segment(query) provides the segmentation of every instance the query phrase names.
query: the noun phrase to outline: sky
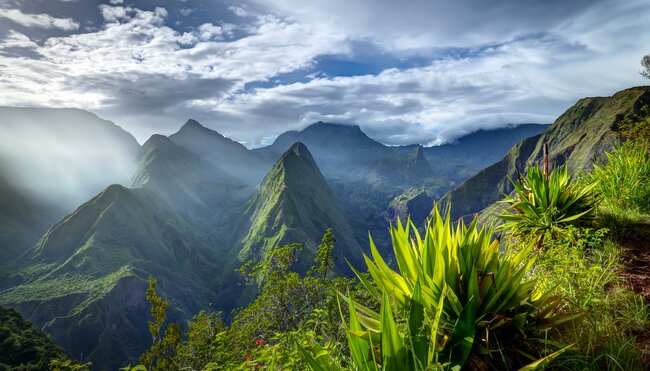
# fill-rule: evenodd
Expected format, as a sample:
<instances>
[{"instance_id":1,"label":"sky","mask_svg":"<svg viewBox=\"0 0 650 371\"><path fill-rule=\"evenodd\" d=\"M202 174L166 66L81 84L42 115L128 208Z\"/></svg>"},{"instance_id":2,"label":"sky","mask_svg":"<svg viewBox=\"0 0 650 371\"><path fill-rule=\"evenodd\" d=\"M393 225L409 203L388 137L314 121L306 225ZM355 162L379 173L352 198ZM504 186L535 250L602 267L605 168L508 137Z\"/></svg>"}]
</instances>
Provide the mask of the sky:
<instances>
[{"instance_id":1,"label":"sky","mask_svg":"<svg viewBox=\"0 0 650 371\"><path fill-rule=\"evenodd\" d=\"M316 121L358 124L370 137L389 145L418 143L429 146L452 140L472 131L499 127L512 123L551 123L578 99L587 96L607 96L625 88L649 83L639 75L641 57L650 51L650 0L401 0L212 0L0 0L0 106L71 107L86 109L127 129L142 143L153 133L171 134L190 117L250 147L264 146L285 130L298 130Z\"/></svg>"}]
</instances>

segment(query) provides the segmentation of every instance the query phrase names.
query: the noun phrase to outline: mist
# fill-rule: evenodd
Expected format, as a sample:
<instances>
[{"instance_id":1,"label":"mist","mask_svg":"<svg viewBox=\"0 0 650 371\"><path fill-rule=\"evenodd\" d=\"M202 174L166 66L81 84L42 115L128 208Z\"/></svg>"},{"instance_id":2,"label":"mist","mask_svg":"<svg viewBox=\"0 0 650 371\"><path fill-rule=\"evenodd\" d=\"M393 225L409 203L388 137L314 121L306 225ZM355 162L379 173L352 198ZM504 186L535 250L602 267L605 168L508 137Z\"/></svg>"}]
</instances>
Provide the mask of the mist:
<instances>
[{"instance_id":1,"label":"mist","mask_svg":"<svg viewBox=\"0 0 650 371\"><path fill-rule=\"evenodd\" d=\"M43 202L62 208L68 212L85 202L109 185L116 183L126 185L135 168L135 158L139 146L136 140L130 134L111 122L99 118L92 113L76 109L14 108L0 107L0 174L15 188Z\"/></svg>"}]
</instances>

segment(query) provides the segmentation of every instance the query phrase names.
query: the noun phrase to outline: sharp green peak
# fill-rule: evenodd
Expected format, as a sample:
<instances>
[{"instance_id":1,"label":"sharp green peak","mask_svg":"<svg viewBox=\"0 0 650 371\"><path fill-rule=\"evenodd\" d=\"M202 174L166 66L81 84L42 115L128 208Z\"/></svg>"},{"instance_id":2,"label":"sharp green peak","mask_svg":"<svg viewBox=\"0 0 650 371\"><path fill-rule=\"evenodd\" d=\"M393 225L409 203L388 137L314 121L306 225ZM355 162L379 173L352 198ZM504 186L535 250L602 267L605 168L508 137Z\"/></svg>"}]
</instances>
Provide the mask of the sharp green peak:
<instances>
[{"instance_id":1,"label":"sharp green peak","mask_svg":"<svg viewBox=\"0 0 650 371\"><path fill-rule=\"evenodd\" d=\"M313 162L313 158L311 154L305 145L301 142L296 142L285 152L281 158L281 161L288 157L293 156L303 157L306 161Z\"/></svg>"},{"instance_id":2,"label":"sharp green peak","mask_svg":"<svg viewBox=\"0 0 650 371\"><path fill-rule=\"evenodd\" d=\"M301 141L292 145L279 159L260 184L258 193L249 200L247 207L244 227L247 231L242 241L243 246L239 255L240 259L263 259L272 247L286 243L300 241L308 251L314 252L320 238L327 228L331 227L336 235L341 255L353 259L360 255L360 248L334 194L319 169L307 147ZM305 263L310 259L301 261Z\"/></svg>"}]
</instances>

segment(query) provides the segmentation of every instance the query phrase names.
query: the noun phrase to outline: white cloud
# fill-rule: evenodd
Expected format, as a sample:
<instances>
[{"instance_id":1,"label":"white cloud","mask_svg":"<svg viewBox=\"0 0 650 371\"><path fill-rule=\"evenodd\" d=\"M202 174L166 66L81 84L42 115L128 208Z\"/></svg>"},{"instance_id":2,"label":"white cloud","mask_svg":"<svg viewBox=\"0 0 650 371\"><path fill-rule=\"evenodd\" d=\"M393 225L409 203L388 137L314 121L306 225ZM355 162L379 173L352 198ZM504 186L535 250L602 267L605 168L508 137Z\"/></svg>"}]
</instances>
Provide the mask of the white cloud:
<instances>
[{"instance_id":1,"label":"white cloud","mask_svg":"<svg viewBox=\"0 0 650 371\"><path fill-rule=\"evenodd\" d=\"M246 28L247 34L235 40L224 40L224 36L231 35L235 26L228 24L204 24L189 32L180 33L164 24L168 13L163 7L148 11L129 7L101 5L99 9L107 23L98 31L50 38L34 49L40 55L39 59L22 58L0 55L0 75L12 77L0 80L0 100L6 105L29 105L59 107L77 107L111 113L111 117L128 127L130 123L142 123L142 115L158 114L163 119L155 121L175 126L189 115L186 108L195 100L208 99L215 101L226 100L242 88L246 82L267 79L279 73L289 72L311 65L315 57L326 52L345 52L347 47L338 34L324 35L307 26L272 16L262 17ZM190 82L200 88L195 89L202 97L192 93ZM157 94L162 90L185 94Z\"/></svg>"},{"instance_id":2,"label":"white cloud","mask_svg":"<svg viewBox=\"0 0 650 371\"><path fill-rule=\"evenodd\" d=\"M267 10L244 3L228 9L239 17L246 17L247 24L230 24L217 20L179 31L168 26L168 11L162 7L147 11L128 6L99 6L105 24L95 31L60 37L51 37L39 47L24 35L11 35L2 42L26 45L39 59L0 54L0 75L11 77L0 80L0 101L8 105L72 106L94 110L130 129L142 140L154 132L169 133L188 117L194 117L231 137L251 143L268 139L288 129L302 127L316 120L347 122L354 121L379 140L393 144L412 142L431 143L478 128L494 127L512 122L549 122L579 98L588 95L608 95L642 81L638 74L640 56L650 51L644 41L650 39L650 10L645 2L580 1L524 4L517 1L493 3L445 3L435 6L419 0L407 5L386 1L299 3L293 0L266 3ZM417 67L390 68L372 76L336 76L336 72L314 69L318 59L329 55L364 58L361 44L376 48L375 57L408 62L410 57L418 56ZM300 74L301 69L307 77L299 83L281 82L282 73ZM247 83L263 81L272 87L244 90Z\"/></svg>"},{"instance_id":3,"label":"white cloud","mask_svg":"<svg viewBox=\"0 0 650 371\"><path fill-rule=\"evenodd\" d=\"M183 16L187 16L191 14L197 10L194 8L182 8L178 10Z\"/></svg>"},{"instance_id":4,"label":"white cloud","mask_svg":"<svg viewBox=\"0 0 650 371\"><path fill-rule=\"evenodd\" d=\"M239 6L232 6L228 8L236 15L240 17L245 17L249 15L248 11L246 11L243 7Z\"/></svg>"},{"instance_id":5,"label":"white cloud","mask_svg":"<svg viewBox=\"0 0 650 371\"><path fill-rule=\"evenodd\" d=\"M0 49L11 48L15 47L18 48L34 49L38 47L38 45L25 35L21 33L17 32L11 29L8 34L4 39L0 41Z\"/></svg>"},{"instance_id":6,"label":"white cloud","mask_svg":"<svg viewBox=\"0 0 650 371\"><path fill-rule=\"evenodd\" d=\"M124 0L109 0L109 3L113 5L123 4L124 2Z\"/></svg>"},{"instance_id":7,"label":"white cloud","mask_svg":"<svg viewBox=\"0 0 650 371\"><path fill-rule=\"evenodd\" d=\"M202 109L212 109L219 121L233 123L228 128L235 136L257 141L289 129L299 129L317 120L360 124L364 130L374 138L388 144L406 144L410 143L433 144L454 139L479 128L496 128L508 123L550 123L576 100L585 96L613 94L620 89L638 84L641 80L636 72L638 49L623 52L617 57L574 48L566 41L550 39L527 39L488 49L472 57L439 59L427 66L407 69L388 69L377 75L319 78L310 81L255 90L226 101L204 101L195 103ZM258 132L256 137L249 138L250 123L266 122L265 131ZM607 70L610 64L616 67L607 78L599 78L598 71Z\"/></svg>"},{"instance_id":8,"label":"white cloud","mask_svg":"<svg viewBox=\"0 0 650 371\"><path fill-rule=\"evenodd\" d=\"M222 37L223 29L219 26L215 25L211 23L204 23L199 26L197 34L202 41L207 41L215 39L219 40L223 38Z\"/></svg>"},{"instance_id":9,"label":"white cloud","mask_svg":"<svg viewBox=\"0 0 650 371\"><path fill-rule=\"evenodd\" d=\"M34 27L47 29L56 28L68 31L79 29L79 24L70 18L57 18L47 14L28 14L16 9L0 9L0 18L5 18L26 27Z\"/></svg>"}]
</instances>

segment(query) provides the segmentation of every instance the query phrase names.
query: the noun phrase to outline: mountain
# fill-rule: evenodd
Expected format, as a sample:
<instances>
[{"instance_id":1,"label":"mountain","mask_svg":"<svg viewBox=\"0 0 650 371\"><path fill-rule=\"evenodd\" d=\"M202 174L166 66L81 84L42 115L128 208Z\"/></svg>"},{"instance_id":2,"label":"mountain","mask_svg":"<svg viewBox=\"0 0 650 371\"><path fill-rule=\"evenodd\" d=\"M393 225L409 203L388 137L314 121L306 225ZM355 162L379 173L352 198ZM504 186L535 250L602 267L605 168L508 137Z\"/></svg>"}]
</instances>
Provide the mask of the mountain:
<instances>
[{"instance_id":1,"label":"mountain","mask_svg":"<svg viewBox=\"0 0 650 371\"><path fill-rule=\"evenodd\" d=\"M240 189L242 181L229 175L210 162L174 143L171 139L161 135L153 135L142 147L137 157L138 166L131 180L130 187L135 188L145 188L150 190L172 205L176 211L181 212L187 216L196 215L204 217L208 214L213 213L215 208L222 205L228 191Z\"/></svg>"},{"instance_id":2,"label":"mountain","mask_svg":"<svg viewBox=\"0 0 650 371\"><path fill-rule=\"evenodd\" d=\"M160 288L171 302L175 318L186 319L211 302L209 277L220 270L220 255L225 254L224 250L191 224L185 222L163 201L147 189L129 189L113 184L52 227L35 246L20 258L20 268L3 282L0 293L0 302L17 308L38 326L53 335L54 339L76 358L91 360L97 368L114 369L143 351L150 340L146 325L149 307L145 300L146 281L150 274L158 279Z\"/></svg>"},{"instance_id":3,"label":"mountain","mask_svg":"<svg viewBox=\"0 0 650 371\"><path fill-rule=\"evenodd\" d=\"M459 183L474 175L486 167L500 160L512 146L524 139L544 132L551 125L533 124L519 124L488 130L479 130L461 137L453 142L436 146L424 147L424 152L434 175L446 177L454 182ZM394 147L396 151L403 153L413 150L417 145Z\"/></svg>"},{"instance_id":4,"label":"mountain","mask_svg":"<svg viewBox=\"0 0 650 371\"><path fill-rule=\"evenodd\" d=\"M392 195L397 194L414 187L426 188L430 194L439 197L454 186L454 183L447 178L436 174L432 169L425 155L425 148L419 145L414 145L410 151L401 153L396 153L389 157L378 160L369 166L363 177L365 181L372 184L375 192L386 193Z\"/></svg>"},{"instance_id":5,"label":"mountain","mask_svg":"<svg viewBox=\"0 0 650 371\"><path fill-rule=\"evenodd\" d=\"M11 268L13 261L36 243L43 234L63 213L60 207L32 197L14 186L0 174L0 273Z\"/></svg>"},{"instance_id":6,"label":"mountain","mask_svg":"<svg viewBox=\"0 0 650 371\"><path fill-rule=\"evenodd\" d=\"M523 170L527 164L541 161L543 144L548 142L550 163L556 165L567 164L573 170L587 169L606 151L610 149L615 142L617 126L625 116L634 113L640 113L643 106L650 103L650 87L635 87L617 93L610 97L595 97L581 99L564 113L543 133L526 139L516 144L501 160L485 169L463 183L457 188L447 193L441 200L442 204L452 204L452 217L457 218L464 215L474 214L502 198L504 193L510 193L512 189L509 179L515 176L517 169Z\"/></svg>"},{"instance_id":7,"label":"mountain","mask_svg":"<svg viewBox=\"0 0 650 371\"><path fill-rule=\"evenodd\" d=\"M223 136L217 132L203 126L196 121L190 119L181 128L178 132L169 136L169 139L176 144L192 152L232 177L238 179L243 183L256 185L273 164L269 159L255 152L249 150L241 144Z\"/></svg>"},{"instance_id":8,"label":"mountain","mask_svg":"<svg viewBox=\"0 0 650 371\"><path fill-rule=\"evenodd\" d=\"M366 166L380 159L393 156L394 152L391 148L383 145L371 139L356 125L337 124L317 122L300 131L289 131L278 136L272 145L255 150L259 153L273 158L277 158L292 145L297 142L304 143L310 150L323 174L327 177L338 177L347 179L358 178L359 174L357 170Z\"/></svg>"},{"instance_id":9,"label":"mountain","mask_svg":"<svg viewBox=\"0 0 650 371\"><path fill-rule=\"evenodd\" d=\"M408 217L416 226L422 225L432 209L434 200L423 188L412 188L403 193L391 200L388 209L385 214L386 221L396 226L398 219L403 223L405 223Z\"/></svg>"},{"instance_id":10,"label":"mountain","mask_svg":"<svg viewBox=\"0 0 650 371\"><path fill-rule=\"evenodd\" d=\"M46 230L59 219L111 183L126 183L134 167L134 158L140 146L131 135L110 121L102 120L92 113L74 109L23 108L0 107L0 130L5 134L0 136L0 273L11 269L14 260L37 242Z\"/></svg>"},{"instance_id":11,"label":"mountain","mask_svg":"<svg viewBox=\"0 0 650 371\"><path fill-rule=\"evenodd\" d=\"M242 241L242 247L239 254L241 260L252 259L256 260L263 259L268 251L275 246L293 242L302 242L305 250L312 252L312 256L326 229L331 227L337 239L335 255L356 260L361 256L361 250L337 200L315 162L310 152L304 144L298 142L293 145L283 154L260 184L258 193L250 200L244 215L244 221L248 231ZM344 260L340 259L340 268L345 269ZM310 258L303 265L311 264Z\"/></svg>"}]
</instances>

